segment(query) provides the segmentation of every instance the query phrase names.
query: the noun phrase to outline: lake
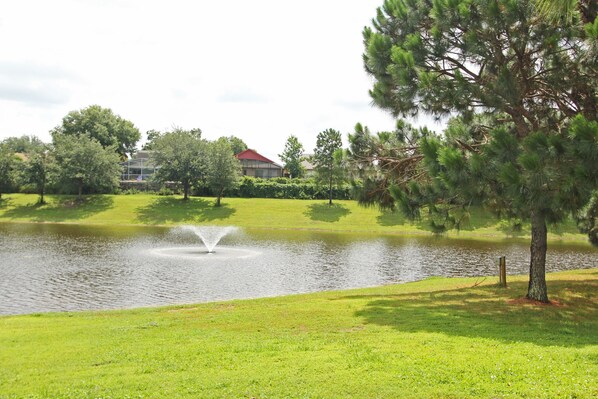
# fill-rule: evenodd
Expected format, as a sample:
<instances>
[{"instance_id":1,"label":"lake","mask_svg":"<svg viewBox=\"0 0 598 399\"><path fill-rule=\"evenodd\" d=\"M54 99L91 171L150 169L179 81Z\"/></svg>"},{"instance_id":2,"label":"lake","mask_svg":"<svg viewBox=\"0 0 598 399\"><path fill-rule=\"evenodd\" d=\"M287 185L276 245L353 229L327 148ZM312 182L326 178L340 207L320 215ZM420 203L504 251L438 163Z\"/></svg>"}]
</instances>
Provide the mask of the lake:
<instances>
[{"instance_id":1,"label":"lake","mask_svg":"<svg viewBox=\"0 0 598 399\"><path fill-rule=\"evenodd\" d=\"M177 228L145 227L86 226L57 224L22 224L0 223L0 315L58 311L71 311L128 308L262 297L372 286L413 281L432 276L490 276L497 280L498 256L507 256L508 274L528 273L529 243L523 240L480 241L428 236L409 237L304 231L239 230L222 238L213 255L209 254L195 235ZM598 249L582 244L549 244L547 271L598 267Z\"/></svg>"}]
</instances>

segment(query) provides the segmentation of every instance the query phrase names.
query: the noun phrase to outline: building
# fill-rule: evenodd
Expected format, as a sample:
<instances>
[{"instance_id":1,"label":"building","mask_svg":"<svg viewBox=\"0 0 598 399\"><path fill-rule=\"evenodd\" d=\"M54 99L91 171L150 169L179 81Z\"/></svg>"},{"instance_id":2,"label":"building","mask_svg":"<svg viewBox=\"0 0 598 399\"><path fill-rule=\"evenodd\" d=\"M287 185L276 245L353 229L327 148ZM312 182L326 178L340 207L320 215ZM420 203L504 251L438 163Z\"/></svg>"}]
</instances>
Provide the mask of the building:
<instances>
[{"instance_id":1,"label":"building","mask_svg":"<svg viewBox=\"0 0 598 399\"><path fill-rule=\"evenodd\" d=\"M121 163L123 170L121 177L121 181L141 181L148 180L158 168L153 163L150 159L150 151L142 151L144 150L136 152L131 159Z\"/></svg>"},{"instance_id":2,"label":"building","mask_svg":"<svg viewBox=\"0 0 598 399\"><path fill-rule=\"evenodd\" d=\"M303 167L304 171L304 177L309 178L314 177L316 173L312 158L314 154L303 154L301 160L301 166Z\"/></svg>"},{"instance_id":3,"label":"building","mask_svg":"<svg viewBox=\"0 0 598 399\"><path fill-rule=\"evenodd\" d=\"M236 158L240 161L242 168L242 175L247 176L262 178L268 178L283 177L283 167L258 153L254 150L248 149L236 155Z\"/></svg>"}]
</instances>

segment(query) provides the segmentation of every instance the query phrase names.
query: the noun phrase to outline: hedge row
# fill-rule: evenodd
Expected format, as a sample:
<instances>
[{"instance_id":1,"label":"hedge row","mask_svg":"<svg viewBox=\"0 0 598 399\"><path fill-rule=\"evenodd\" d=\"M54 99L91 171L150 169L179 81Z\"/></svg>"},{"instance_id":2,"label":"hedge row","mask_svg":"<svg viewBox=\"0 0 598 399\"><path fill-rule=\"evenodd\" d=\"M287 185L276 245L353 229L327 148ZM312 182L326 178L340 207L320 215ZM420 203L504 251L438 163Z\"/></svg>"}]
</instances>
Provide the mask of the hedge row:
<instances>
[{"instance_id":1,"label":"hedge row","mask_svg":"<svg viewBox=\"0 0 598 399\"><path fill-rule=\"evenodd\" d=\"M299 199L328 199L328 188L317 184L314 180L308 179L295 179L281 178L263 179L244 176L241 180L239 185L234 189L225 191L225 197L258 198ZM342 185L335 186L332 193L333 199L352 199L353 187L347 183ZM194 187L193 195L201 196L213 196L213 194L207 186L202 185Z\"/></svg>"},{"instance_id":2,"label":"hedge row","mask_svg":"<svg viewBox=\"0 0 598 399\"><path fill-rule=\"evenodd\" d=\"M317 184L311 180L293 180L284 178L268 179L261 179L248 177L244 177L241 181L239 187L225 195L230 196L248 198L269 198L302 199L325 199L329 197L328 188ZM352 186L344 184L342 185L333 187L332 194L334 199L352 199Z\"/></svg>"}]
</instances>

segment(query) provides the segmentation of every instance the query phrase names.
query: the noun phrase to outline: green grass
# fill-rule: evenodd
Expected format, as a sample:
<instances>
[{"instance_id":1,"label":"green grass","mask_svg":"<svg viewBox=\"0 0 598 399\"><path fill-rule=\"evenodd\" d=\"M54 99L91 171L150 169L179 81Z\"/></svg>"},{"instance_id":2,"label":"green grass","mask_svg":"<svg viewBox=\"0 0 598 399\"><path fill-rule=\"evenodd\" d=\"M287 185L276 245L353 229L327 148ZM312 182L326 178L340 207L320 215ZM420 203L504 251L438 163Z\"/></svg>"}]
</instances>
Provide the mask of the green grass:
<instances>
[{"instance_id":1,"label":"green grass","mask_svg":"<svg viewBox=\"0 0 598 399\"><path fill-rule=\"evenodd\" d=\"M178 197L167 197L152 195L96 195L87 197L83 203L76 203L71 196L47 196L47 205L37 205L37 195L13 194L3 196L0 206L0 222L42 222L123 225L157 225L198 224L233 225L244 227L276 229L298 229L363 232L390 234L431 234L429 221L425 219L412 224L396 213L382 212L375 208L362 208L354 201L336 201L331 208L324 201L232 198L225 198L221 208L214 207L214 198L192 198L187 202ZM504 238L510 236L529 237L529 226L524 225L521 232L512 232L510 222L497 220L490 214L479 209L472 209L469 220L459 232L451 231L448 235L466 238ZM558 227L551 226L549 236L550 241L569 241L586 242L588 237L578 232L572 221Z\"/></svg>"},{"instance_id":2,"label":"green grass","mask_svg":"<svg viewBox=\"0 0 598 399\"><path fill-rule=\"evenodd\" d=\"M498 288L491 279L481 281L469 278L447 279L435 278L413 283L347 291L197 305L102 312L40 314L0 317L0 398L390 398L593 398L598 396L598 269L557 273L548 275L551 297L557 304L548 306L522 302L517 298L525 289L525 276L511 278L507 289Z\"/></svg>"}]
</instances>

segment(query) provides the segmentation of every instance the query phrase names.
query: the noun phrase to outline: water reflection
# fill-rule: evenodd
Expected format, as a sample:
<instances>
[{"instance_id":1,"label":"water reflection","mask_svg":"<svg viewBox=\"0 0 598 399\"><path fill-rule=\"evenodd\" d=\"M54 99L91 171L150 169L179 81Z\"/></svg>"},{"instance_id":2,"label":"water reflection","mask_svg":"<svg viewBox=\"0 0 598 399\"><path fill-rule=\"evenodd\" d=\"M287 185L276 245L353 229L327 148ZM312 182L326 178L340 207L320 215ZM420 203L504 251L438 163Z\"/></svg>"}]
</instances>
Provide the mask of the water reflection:
<instances>
[{"instance_id":1,"label":"water reflection","mask_svg":"<svg viewBox=\"0 0 598 399\"><path fill-rule=\"evenodd\" d=\"M68 225L0 224L0 314L96 309L109 309L258 297L377 285L418 280L430 276L480 276L495 275L498 256L507 255L509 274L526 273L529 260L528 242L522 241L486 242L423 237L402 237L296 231L247 231L222 238L221 245L237 250L259 251L260 255L245 259L232 258L215 262L197 259L157 256L152 254L152 250L171 247L201 247L194 237L177 235L172 229L151 227L101 227ZM552 245L549 251L547 270L551 271L598 266L598 251L586 245Z\"/></svg>"}]
</instances>

